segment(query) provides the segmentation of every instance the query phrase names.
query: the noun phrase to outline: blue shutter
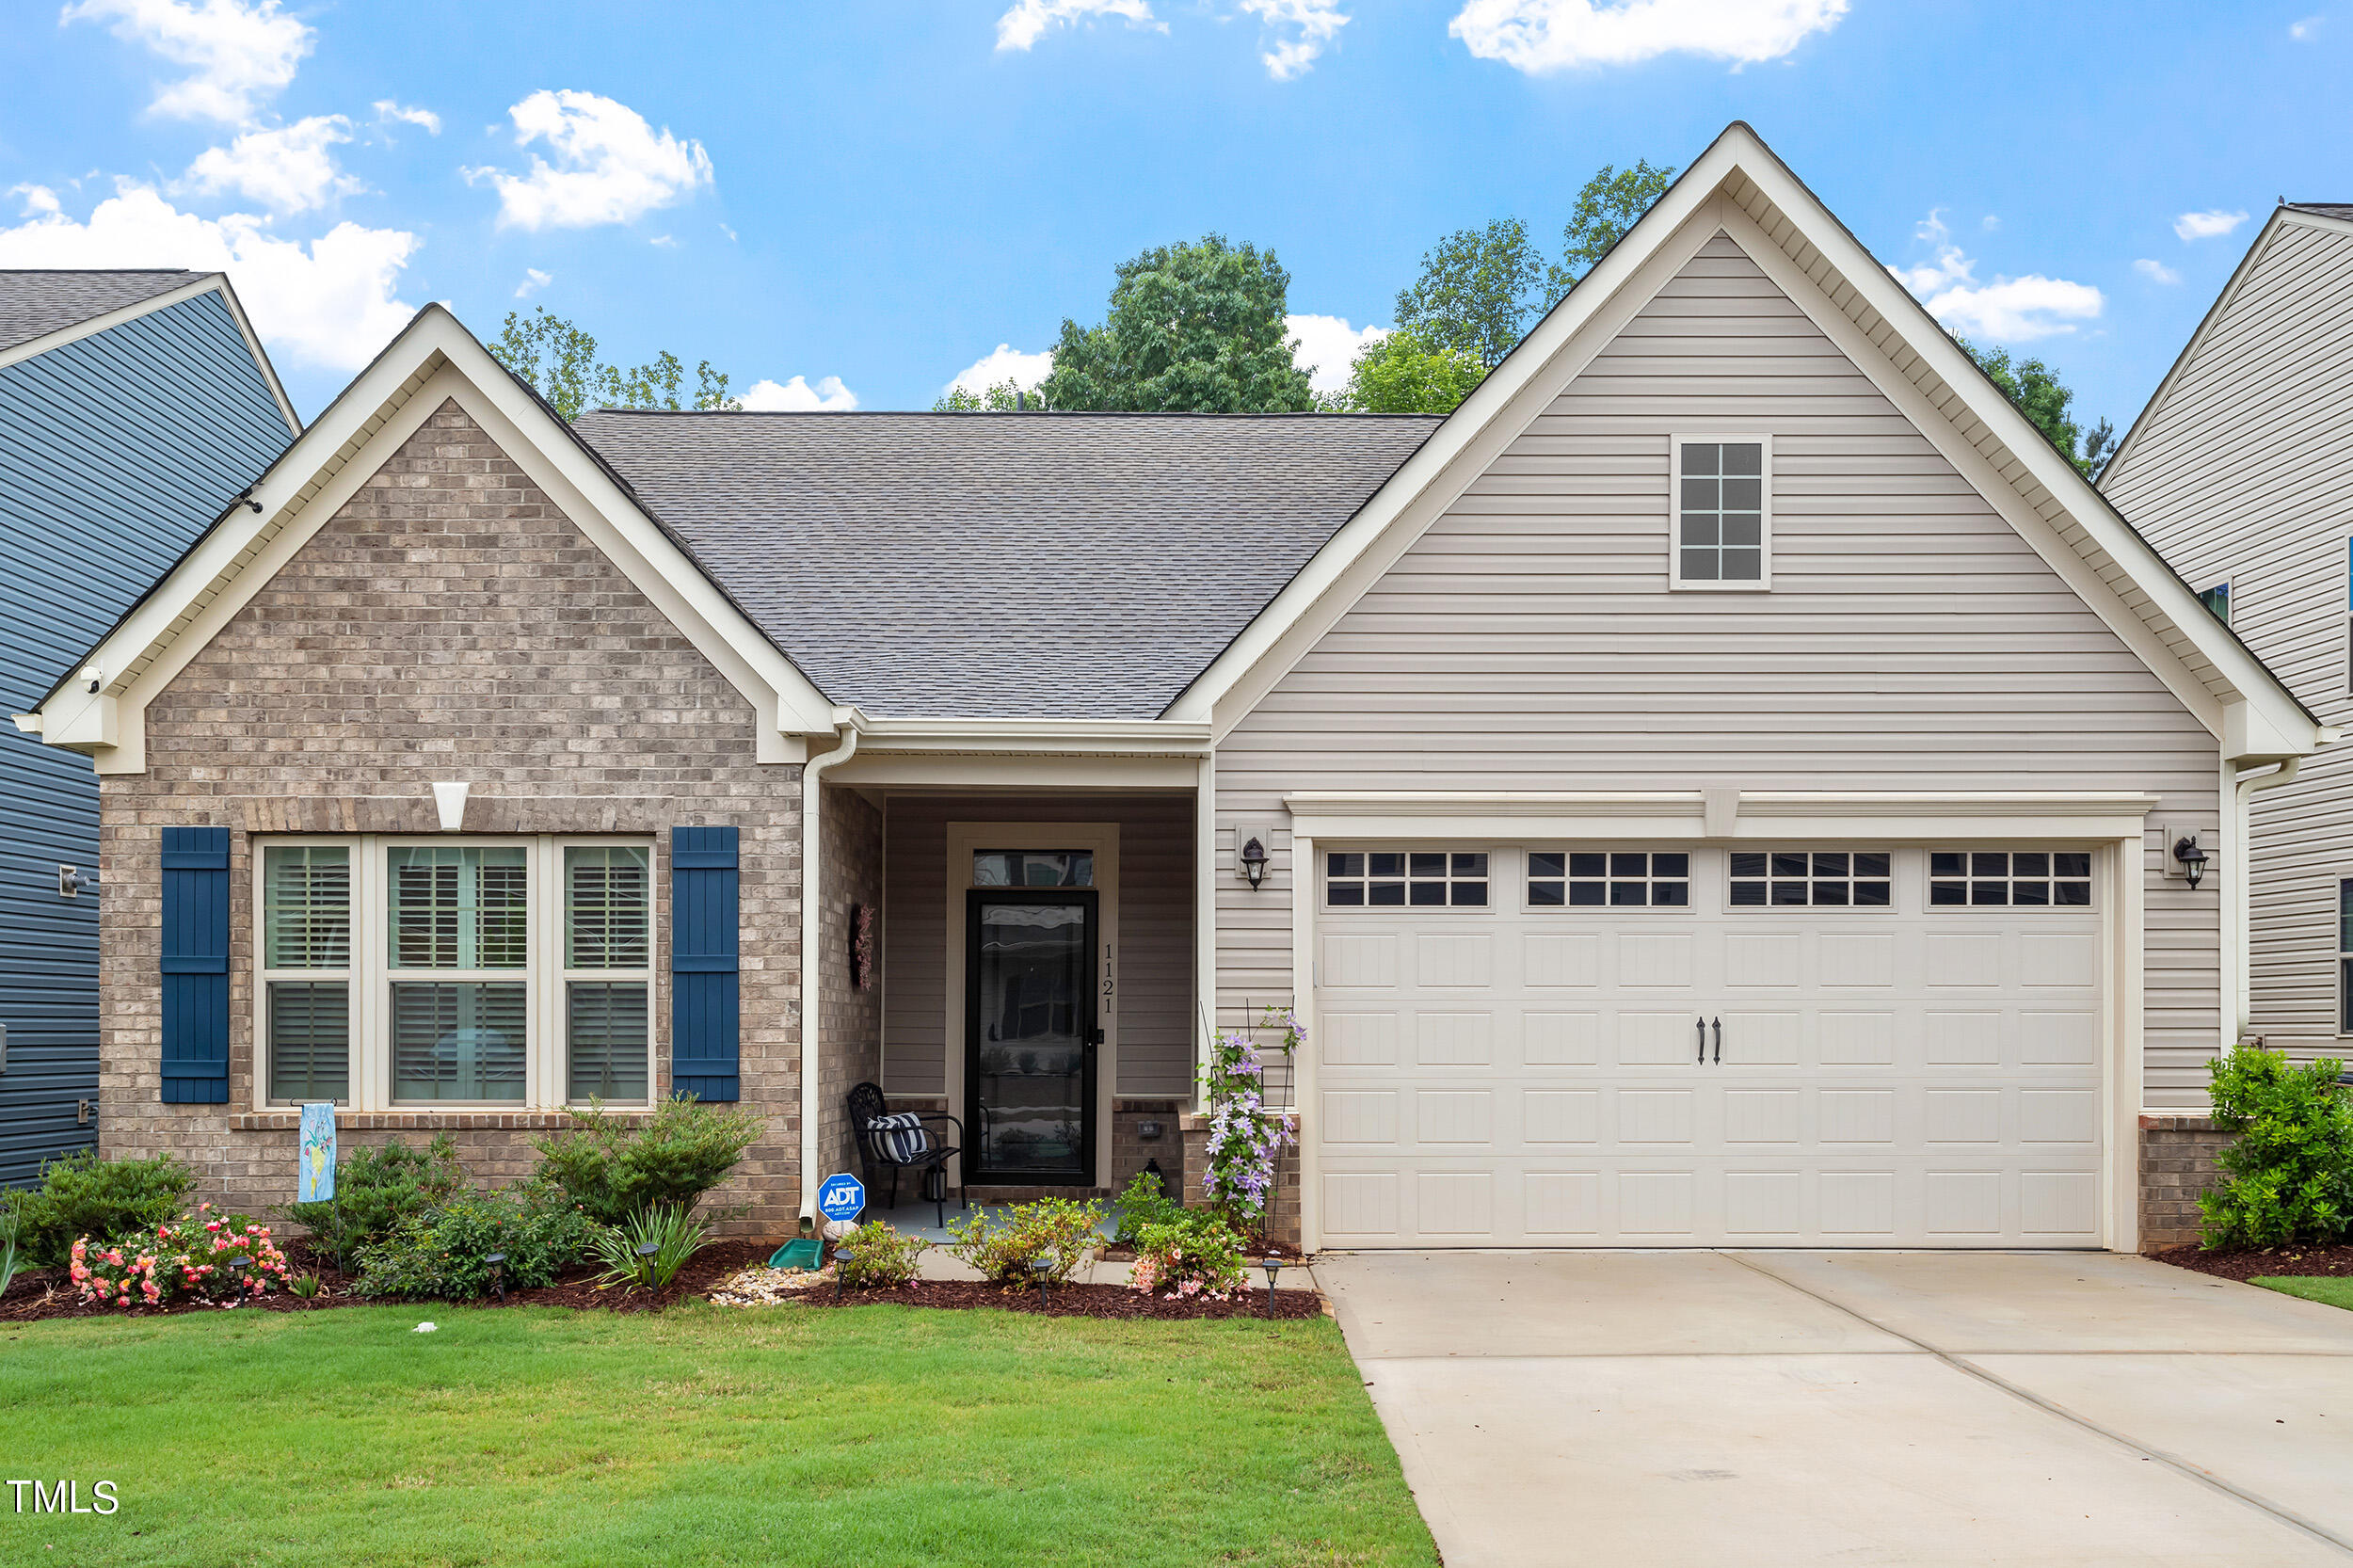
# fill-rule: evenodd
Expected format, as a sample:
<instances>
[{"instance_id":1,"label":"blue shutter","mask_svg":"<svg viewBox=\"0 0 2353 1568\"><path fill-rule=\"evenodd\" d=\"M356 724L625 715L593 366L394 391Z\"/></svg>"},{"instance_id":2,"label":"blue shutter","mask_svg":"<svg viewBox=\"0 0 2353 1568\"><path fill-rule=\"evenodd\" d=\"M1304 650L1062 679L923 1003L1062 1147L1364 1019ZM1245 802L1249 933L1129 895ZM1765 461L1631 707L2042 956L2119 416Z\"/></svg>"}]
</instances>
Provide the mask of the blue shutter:
<instances>
[{"instance_id":1,"label":"blue shutter","mask_svg":"<svg viewBox=\"0 0 2353 1568\"><path fill-rule=\"evenodd\" d=\"M230 833L225 827L168 828L162 829L161 1030L163 1102L185 1104L224 1103L229 1099Z\"/></svg>"},{"instance_id":2,"label":"blue shutter","mask_svg":"<svg viewBox=\"0 0 2353 1568\"><path fill-rule=\"evenodd\" d=\"M739 1101L739 832L735 826L678 827L672 835L672 1091L712 1101Z\"/></svg>"}]
</instances>

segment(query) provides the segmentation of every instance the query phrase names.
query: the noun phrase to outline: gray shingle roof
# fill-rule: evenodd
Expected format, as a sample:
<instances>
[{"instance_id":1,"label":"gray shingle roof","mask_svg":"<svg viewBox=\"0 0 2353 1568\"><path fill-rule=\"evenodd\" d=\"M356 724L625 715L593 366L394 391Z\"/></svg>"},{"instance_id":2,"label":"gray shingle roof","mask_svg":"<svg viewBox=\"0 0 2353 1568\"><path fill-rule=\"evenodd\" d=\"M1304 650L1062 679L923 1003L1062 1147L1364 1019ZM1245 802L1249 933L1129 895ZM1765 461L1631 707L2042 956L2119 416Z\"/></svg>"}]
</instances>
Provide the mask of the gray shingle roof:
<instances>
[{"instance_id":1,"label":"gray shingle roof","mask_svg":"<svg viewBox=\"0 0 2353 1568\"><path fill-rule=\"evenodd\" d=\"M2353 204L2303 202L2291 202L2285 204L2292 209L2343 220L2353 220Z\"/></svg>"},{"instance_id":2,"label":"gray shingle roof","mask_svg":"<svg viewBox=\"0 0 2353 1568\"><path fill-rule=\"evenodd\" d=\"M197 281L204 274L182 269L139 269L132 270L0 270L0 352Z\"/></svg>"},{"instance_id":3,"label":"gray shingle roof","mask_svg":"<svg viewBox=\"0 0 2353 1568\"><path fill-rule=\"evenodd\" d=\"M573 427L720 584L829 697L884 716L1155 718L1440 423L1429 416L745 413L656 413L593 410Z\"/></svg>"}]
</instances>

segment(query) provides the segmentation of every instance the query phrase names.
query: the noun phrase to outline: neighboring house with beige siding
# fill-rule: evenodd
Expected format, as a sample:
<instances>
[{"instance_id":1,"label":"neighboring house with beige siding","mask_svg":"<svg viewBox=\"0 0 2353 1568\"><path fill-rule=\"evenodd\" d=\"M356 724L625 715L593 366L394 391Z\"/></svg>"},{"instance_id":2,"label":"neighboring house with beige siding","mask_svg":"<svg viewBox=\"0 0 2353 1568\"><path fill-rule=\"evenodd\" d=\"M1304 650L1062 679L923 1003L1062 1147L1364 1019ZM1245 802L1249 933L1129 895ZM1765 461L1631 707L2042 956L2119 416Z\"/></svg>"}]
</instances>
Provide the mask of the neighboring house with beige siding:
<instances>
[{"instance_id":1,"label":"neighboring house with beige siding","mask_svg":"<svg viewBox=\"0 0 2353 1568\"><path fill-rule=\"evenodd\" d=\"M2353 205L2286 203L2276 209L2101 478L2101 487L2206 602L2326 725L2353 724ZM2353 764L2339 747L2261 778L2245 807L2250 874L2231 884L2248 902L2249 968L2234 1004L2233 1029L2301 1058L2346 1056L2353 1020Z\"/></svg>"},{"instance_id":2,"label":"neighboring house with beige siding","mask_svg":"<svg viewBox=\"0 0 2353 1568\"><path fill-rule=\"evenodd\" d=\"M1309 1043L1290 1070L1303 1135L1281 1216L1312 1245L2139 1245L2175 1224L2143 1217L2142 1112L2198 1104L2204 1064L2229 1038L2229 791L2323 741L2317 725L1744 126L1735 126L1450 417L592 414L565 428L445 313L430 308L117 632L31 722L96 760L106 799L108 1146L184 1149L221 1192L268 1197L292 1179L292 1104L333 1091L360 1139L456 1128L491 1172L599 1083L641 1105L677 1087L761 1109L773 1129L743 1178L764 1227L807 1217L814 1179L851 1158L840 1096L857 1080L963 1118L968 1188L1105 1190L1151 1160L1175 1173L1207 1035L1292 1009ZM2220 872L2194 888L2168 851L2177 833L2213 847Z\"/></svg>"}]
</instances>

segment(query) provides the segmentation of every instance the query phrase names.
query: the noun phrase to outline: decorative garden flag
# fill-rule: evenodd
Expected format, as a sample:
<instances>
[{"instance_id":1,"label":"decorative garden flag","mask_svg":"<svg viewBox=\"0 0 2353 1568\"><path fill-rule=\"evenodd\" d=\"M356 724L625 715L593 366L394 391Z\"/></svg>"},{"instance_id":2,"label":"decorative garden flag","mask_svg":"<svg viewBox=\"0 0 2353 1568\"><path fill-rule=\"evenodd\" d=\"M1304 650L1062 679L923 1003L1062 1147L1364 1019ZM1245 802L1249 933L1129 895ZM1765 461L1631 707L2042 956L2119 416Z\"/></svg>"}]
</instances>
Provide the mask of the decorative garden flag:
<instances>
[{"instance_id":1,"label":"decorative garden flag","mask_svg":"<svg viewBox=\"0 0 2353 1568\"><path fill-rule=\"evenodd\" d=\"M337 1151L334 1102L311 1102L301 1105L298 1150L297 1202L328 1201L334 1197Z\"/></svg>"}]
</instances>

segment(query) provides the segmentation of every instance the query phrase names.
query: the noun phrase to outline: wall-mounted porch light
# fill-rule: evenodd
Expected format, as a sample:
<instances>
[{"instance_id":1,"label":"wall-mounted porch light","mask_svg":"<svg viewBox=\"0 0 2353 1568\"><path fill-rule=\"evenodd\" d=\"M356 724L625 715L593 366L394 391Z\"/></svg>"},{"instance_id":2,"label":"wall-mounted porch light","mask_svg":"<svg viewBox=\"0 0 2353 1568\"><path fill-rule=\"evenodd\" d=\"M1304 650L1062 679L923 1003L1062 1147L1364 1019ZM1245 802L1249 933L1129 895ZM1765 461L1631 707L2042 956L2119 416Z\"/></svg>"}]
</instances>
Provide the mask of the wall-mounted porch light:
<instances>
[{"instance_id":1,"label":"wall-mounted porch light","mask_svg":"<svg viewBox=\"0 0 2353 1568\"><path fill-rule=\"evenodd\" d=\"M1254 889L1261 885L1269 857L1263 842L1259 837L1251 836L1240 850L1240 859L1245 876Z\"/></svg>"},{"instance_id":2,"label":"wall-mounted porch light","mask_svg":"<svg viewBox=\"0 0 2353 1568\"><path fill-rule=\"evenodd\" d=\"M2185 834L2176 840L2171 849L2172 856L2179 865L2189 888L2194 890L2204 874L2209 856L2199 845L2196 836Z\"/></svg>"}]
</instances>

